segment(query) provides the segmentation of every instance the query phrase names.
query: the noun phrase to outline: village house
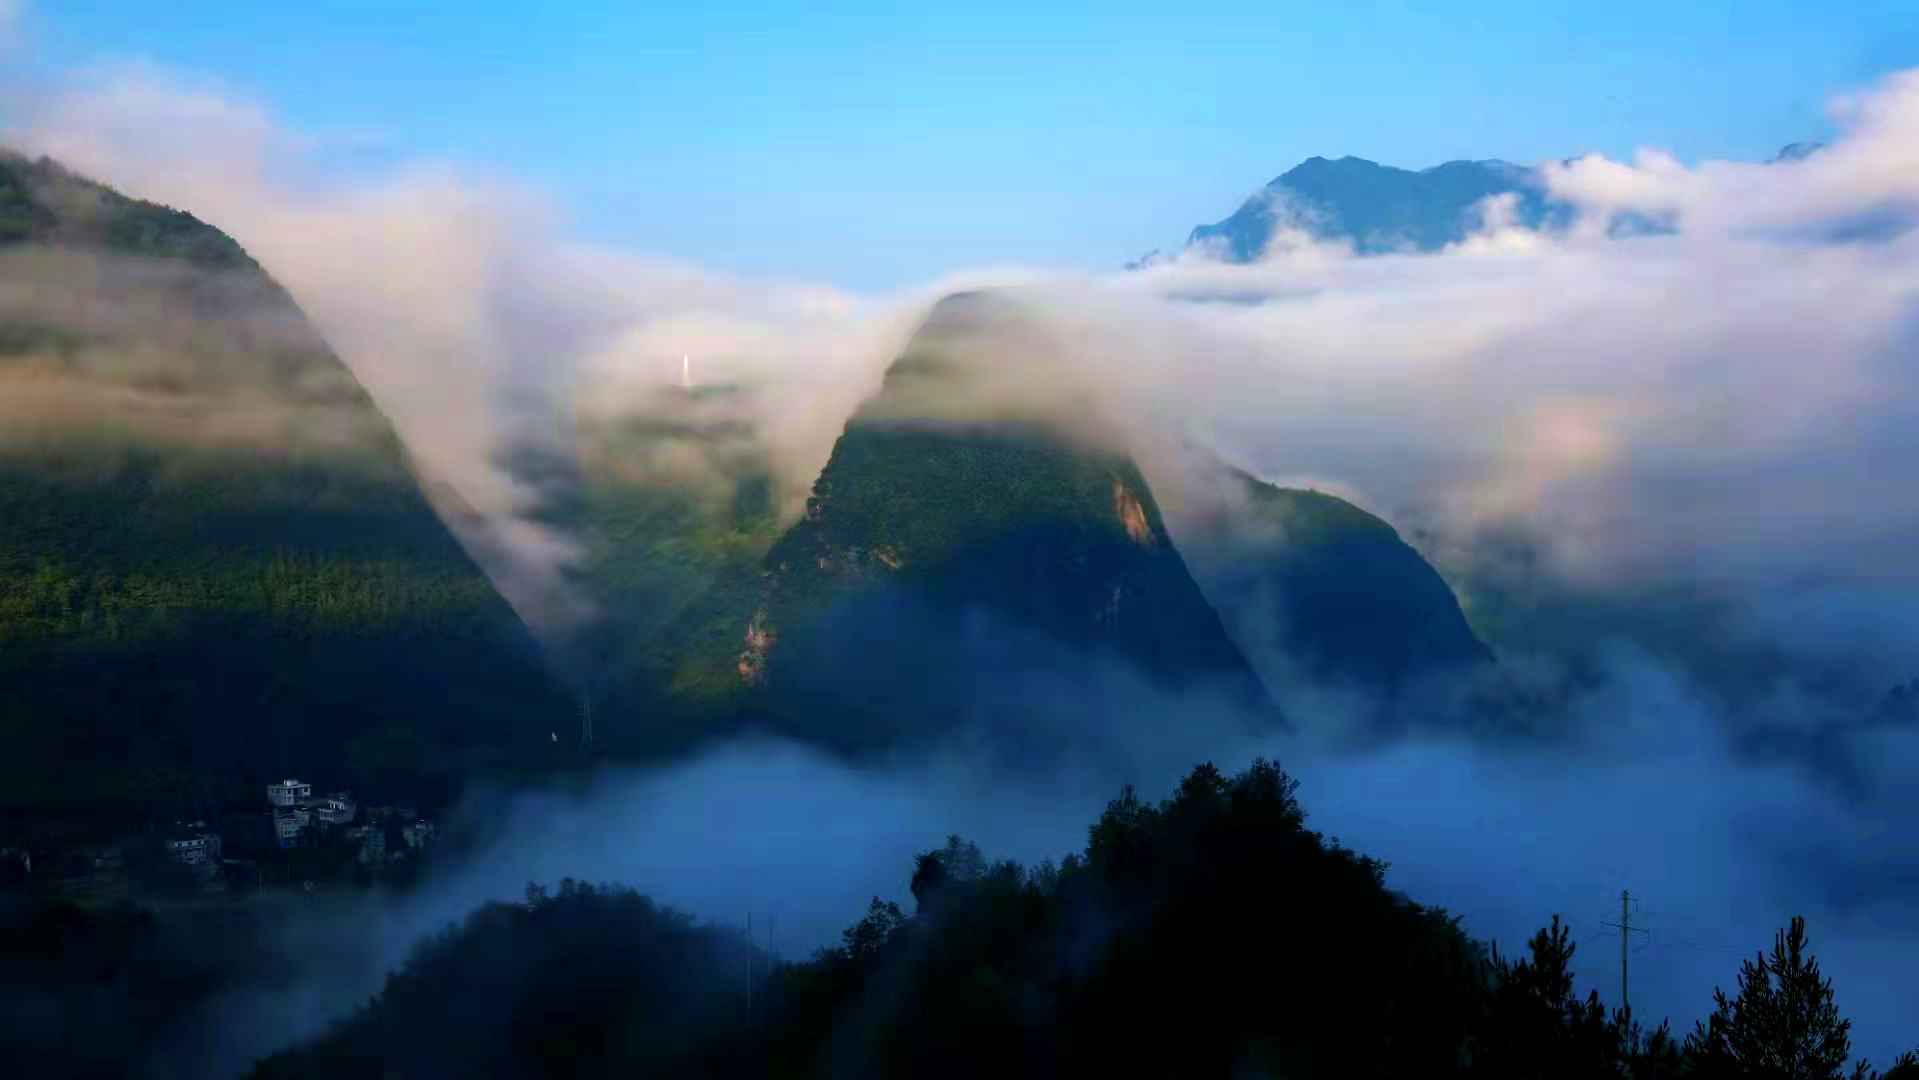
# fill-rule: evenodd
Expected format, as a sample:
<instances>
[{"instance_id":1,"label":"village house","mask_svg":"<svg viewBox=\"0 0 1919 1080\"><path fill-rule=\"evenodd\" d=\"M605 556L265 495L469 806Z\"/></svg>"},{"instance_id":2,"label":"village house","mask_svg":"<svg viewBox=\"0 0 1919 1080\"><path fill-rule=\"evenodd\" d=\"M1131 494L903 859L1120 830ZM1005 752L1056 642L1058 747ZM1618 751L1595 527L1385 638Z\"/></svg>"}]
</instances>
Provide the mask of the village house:
<instances>
[{"instance_id":1,"label":"village house","mask_svg":"<svg viewBox=\"0 0 1919 1080\"><path fill-rule=\"evenodd\" d=\"M435 830L431 821L422 819L414 809L397 806L360 806L349 792L338 792L315 798L312 785L291 779L267 785L267 796L272 815L275 835L282 849L316 839L318 835L340 827L342 839L356 851L359 863L376 863L400 858L408 851L419 851L429 844ZM389 831L397 827L398 837L390 843Z\"/></svg>"},{"instance_id":2,"label":"village house","mask_svg":"<svg viewBox=\"0 0 1919 1080\"><path fill-rule=\"evenodd\" d=\"M199 869L217 868L221 859L222 840L219 834L211 830L202 822L196 822L189 825L180 825L174 838L169 841L169 848L174 857L184 864Z\"/></svg>"},{"instance_id":3,"label":"village house","mask_svg":"<svg viewBox=\"0 0 1919 1080\"><path fill-rule=\"evenodd\" d=\"M302 806L274 806L273 811L273 819L276 838L282 847L292 846L297 843L311 824L311 813Z\"/></svg>"},{"instance_id":4,"label":"village house","mask_svg":"<svg viewBox=\"0 0 1919 1080\"><path fill-rule=\"evenodd\" d=\"M349 793L339 792L317 799L312 796L312 785L290 778L281 782L267 785L267 799L272 812L276 838L282 847L292 846L313 829L344 825L352 822L357 812L357 805Z\"/></svg>"},{"instance_id":5,"label":"village house","mask_svg":"<svg viewBox=\"0 0 1919 1080\"><path fill-rule=\"evenodd\" d=\"M337 792L318 798L313 797L313 785L290 778L282 782L266 785L267 800L274 816L276 834L284 845L298 838L301 833L312 826L336 826L350 823L356 817L357 805L349 792Z\"/></svg>"},{"instance_id":6,"label":"village house","mask_svg":"<svg viewBox=\"0 0 1919 1080\"><path fill-rule=\"evenodd\" d=\"M327 826L345 825L353 820L357 811L357 805L348 793L336 792L311 804L315 820Z\"/></svg>"}]
</instances>

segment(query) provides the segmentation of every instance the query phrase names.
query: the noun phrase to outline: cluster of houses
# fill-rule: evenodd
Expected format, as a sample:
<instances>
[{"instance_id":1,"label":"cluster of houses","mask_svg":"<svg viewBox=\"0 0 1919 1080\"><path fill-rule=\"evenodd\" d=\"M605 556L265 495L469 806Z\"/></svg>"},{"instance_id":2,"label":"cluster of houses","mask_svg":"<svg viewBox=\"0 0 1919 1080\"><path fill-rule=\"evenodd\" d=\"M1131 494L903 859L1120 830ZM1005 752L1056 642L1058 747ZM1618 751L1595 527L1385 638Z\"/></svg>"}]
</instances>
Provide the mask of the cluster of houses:
<instances>
[{"instance_id":1,"label":"cluster of houses","mask_svg":"<svg viewBox=\"0 0 1919 1080\"><path fill-rule=\"evenodd\" d=\"M275 839L282 849L314 843L337 833L355 852L363 865L395 860L426 847L434 835L434 824L408 808L384 806L361 808L349 792L337 792L316 797L312 785L291 778L265 787ZM218 877L223 864L221 835L203 822L178 824L168 844L174 858L206 877Z\"/></svg>"},{"instance_id":2,"label":"cluster of houses","mask_svg":"<svg viewBox=\"0 0 1919 1080\"><path fill-rule=\"evenodd\" d=\"M339 792L315 798L310 784L291 779L267 786L267 799L272 811L276 838L283 848L311 841L338 828L357 852L361 863L373 863L401 857L408 851L417 851L425 847L434 834L434 824L407 807L367 807L364 813L349 793ZM397 832L398 846L389 845L389 831Z\"/></svg>"},{"instance_id":3,"label":"cluster of houses","mask_svg":"<svg viewBox=\"0 0 1919 1080\"><path fill-rule=\"evenodd\" d=\"M340 792L315 799L312 793L312 785L289 779L282 782L268 785L266 790L276 837L281 847L291 847L332 828L352 823L357 813L357 805L348 793Z\"/></svg>"}]
</instances>

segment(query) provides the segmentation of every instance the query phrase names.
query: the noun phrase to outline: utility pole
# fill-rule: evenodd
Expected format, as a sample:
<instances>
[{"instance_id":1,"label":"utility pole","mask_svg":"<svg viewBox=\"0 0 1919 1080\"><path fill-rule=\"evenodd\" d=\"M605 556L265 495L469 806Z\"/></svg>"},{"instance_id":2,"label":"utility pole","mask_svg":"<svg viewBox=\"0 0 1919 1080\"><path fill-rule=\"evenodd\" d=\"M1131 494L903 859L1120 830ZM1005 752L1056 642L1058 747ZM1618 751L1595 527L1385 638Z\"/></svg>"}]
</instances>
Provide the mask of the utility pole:
<instances>
[{"instance_id":1,"label":"utility pole","mask_svg":"<svg viewBox=\"0 0 1919 1080\"><path fill-rule=\"evenodd\" d=\"M1617 923L1607 922L1602 925L1620 930L1621 992L1621 1008L1629 1013L1629 956L1630 934L1635 932L1645 934L1645 930L1632 926L1630 922L1631 908L1630 891L1622 890L1620 898L1620 919Z\"/></svg>"},{"instance_id":2,"label":"utility pole","mask_svg":"<svg viewBox=\"0 0 1919 1080\"><path fill-rule=\"evenodd\" d=\"M1629 891L1622 889L1621 900L1621 978L1622 982L1621 1007L1629 1011L1629 946L1630 924Z\"/></svg>"},{"instance_id":3,"label":"utility pole","mask_svg":"<svg viewBox=\"0 0 1919 1080\"><path fill-rule=\"evenodd\" d=\"M749 910L747 917L747 942L746 957L747 969L746 992L747 1019L750 1025L752 1018L753 962L752 915Z\"/></svg>"},{"instance_id":4,"label":"utility pole","mask_svg":"<svg viewBox=\"0 0 1919 1080\"><path fill-rule=\"evenodd\" d=\"M582 692L578 709L580 721L580 740L582 747L591 750L594 739L590 692Z\"/></svg>"}]
</instances>

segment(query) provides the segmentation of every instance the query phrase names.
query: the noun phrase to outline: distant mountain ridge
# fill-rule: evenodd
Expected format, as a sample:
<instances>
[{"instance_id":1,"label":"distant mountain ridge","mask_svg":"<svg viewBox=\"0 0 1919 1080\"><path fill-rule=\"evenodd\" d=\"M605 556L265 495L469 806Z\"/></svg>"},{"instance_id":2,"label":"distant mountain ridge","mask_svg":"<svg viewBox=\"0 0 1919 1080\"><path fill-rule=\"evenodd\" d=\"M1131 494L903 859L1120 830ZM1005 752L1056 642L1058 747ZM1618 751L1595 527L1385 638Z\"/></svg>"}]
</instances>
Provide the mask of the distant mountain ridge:
<instances>
[{"instance_id":1,"label":"distant mountain ridge","mask_svg":"<svg viewBox=\"0 0 1919 1080\"><path fill-rule=\"evenodd\" d=\"M1501 161L1455 161L1415 172L1349 156L1335 161L1315 156L1278 177L1223 221L1194 228L1187 245L1207 247L1233 262L1254 262L1280 228L1298 228L1316 240L1350 240L1361 255L1405 250L1431 251L1461 241L1481 223L1472 210L1491 195L1516 195L1515 222L1530 228L1540 227L1554 210L1537 170Z\"/></svg>"},{"instance_id":2,"label":"distant mountain ridge","mask_svg":"<svg viewBox=\"0 0 1919 1080\"><path fill-rule=\"evenodd\" d=\"M1350 242L1358 255L1436 251L1461 241L1481 226L1484 201L1495 196L1512 195L1511 224L1533 229L1562 227L1571 221L1572 206L1551 196L1540 169L1496 159L1451 161L1421 170L1395 168L1351 155L1335 160L1314 156L1272 180L1225 219L1193 228L1184 246L1232 263L1256 262L1281 232L1294 229L1316 241ZM1610 227L1620 235L1663 231L1663 224L1625 214ZM1797 142L1784 147L1769 163L1800 161L1824 149L1818 142ZM1156 250L1127 266L1137 270L1168 258Z\"/></svg>"}]
</instances>

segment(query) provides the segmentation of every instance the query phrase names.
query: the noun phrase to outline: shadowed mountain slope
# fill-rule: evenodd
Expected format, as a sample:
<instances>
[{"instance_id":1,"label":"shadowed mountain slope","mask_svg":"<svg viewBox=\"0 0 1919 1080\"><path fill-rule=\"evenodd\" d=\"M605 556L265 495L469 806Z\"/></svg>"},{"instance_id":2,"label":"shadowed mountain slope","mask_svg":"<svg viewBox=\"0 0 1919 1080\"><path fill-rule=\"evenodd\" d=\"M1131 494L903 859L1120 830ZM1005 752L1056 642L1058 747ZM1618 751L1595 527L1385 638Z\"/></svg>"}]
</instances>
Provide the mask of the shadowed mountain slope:
<instances>
[{"instance_id":1,"label":"shadowed mountain slope","mask_svg":"<svg viewBox=\"0 0 1919 1080\"><path fill-rule=\"evenodd\" d=\"M1447 583L1388 523L1342 499L1320 492L1275 486L1215 461L1208 487L1221 495L1216 502L1196 508L1180 530L1181 543L1197 578L1241 648L1271 686L1300 680L1336 681L1388 694L1420 675L1453 670L1491 659L1491 652L1476 638Z\"/></svg>"}]
</instances>

